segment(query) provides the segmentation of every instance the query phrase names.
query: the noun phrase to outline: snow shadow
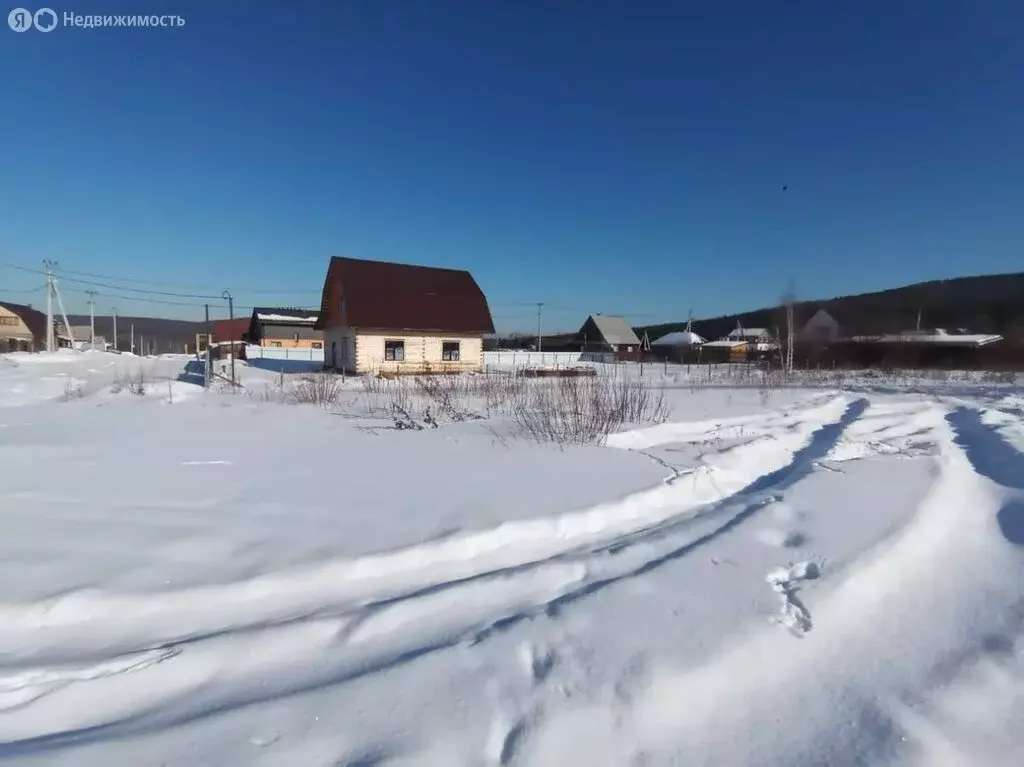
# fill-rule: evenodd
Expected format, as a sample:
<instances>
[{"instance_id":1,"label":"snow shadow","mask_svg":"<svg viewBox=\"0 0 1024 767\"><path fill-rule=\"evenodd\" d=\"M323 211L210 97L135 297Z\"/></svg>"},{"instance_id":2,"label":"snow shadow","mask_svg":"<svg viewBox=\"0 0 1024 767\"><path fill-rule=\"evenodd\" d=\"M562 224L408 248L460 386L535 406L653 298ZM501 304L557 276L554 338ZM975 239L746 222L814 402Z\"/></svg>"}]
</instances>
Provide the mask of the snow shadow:
<instances>
[{"instance_id":1,"label":"snow shadow","mask_svg":"<svg viewBox=\"0 0 1024 767\"><path fill-rule=\"evenodd\" d=\"M185 366L182 372L178 375L177 380L181 382L193 384L200 386L205 386L205 362L198 360L190 360Z\"/></svg>"},{"instance_id":2,"label":"snow shadow","mask_svg":"<svg viewBox=\"0 0 1024 767\"><path fill-rule=\"evenodd\" d=\"M643 575L697 550L735 528L764 508L771 494L785 490L811 474L819 460L824 458L836 444L848 426L861 417L869 405L867 399L859 399L849 404L839 421L824 425L815 431L809 443L794 454L789 464L762 477L733 496L717 504L717 513L725 517L725 521L707 533L688 539L678 547L646 562L634 570L605 579L591 582L550 602L547 608L549 614L556 615L562 607L621 581ZM691 525L695 521L691 518L664 528L659 528L629 537L626 543L617 542L603 550L613 555L634 543L661 538L671 534L676 527Z\"/></svg>"},{"instance_id":3,"label":"snow shadow","mask_svg":"<svg viewBox=\"0 0 1024 767\"><path fill-rule=\"evenodd\" d=\"M947 414L947 420L953 429L956 444L962 448L976 471L983 476L1005 487L1018 490L1024 490L1024 456L1009 444L991 427L982 423L978 411L967 408L959 408Z\"/></svg>"},{"instance_id":4,"label":"snow shadow","mask_svg":"<svg viewBox=\"0 0 1024 767\"><path fill-rule=\"evenodd\" d=\"M321 361L297 360L289 360L265 358L247 359L249 367L255 368L275 373L289 374L319 372L323 371L325 364Z\"/></svg>"},{"instance_id":5,"label":"snow shadow","mask_svg":"<svg viewBox=\"0 0 1024 767\"><path fill-rule=\"evenodd\" d=\"M953 429L956 443L963 449L968 459L977 473L1004 487L1020 491L1024 490L1024 456L999 435L994 428L982 423L979 412L968 408L958 408L947 415L947 420ZM997 523L1004 538L1013 545L1024 546L1024 500L1016 498L1005 502L997 514Z\"/></svg>"},{"instance_id":6,"label":"snow shadow","mask_svg":"<svg viewBox=\"0 0 1024 767\"><path fill-rule=\"evenodd\" d=\"M1024 546L1024 501L1016 500L1004 505L997 514L997 521L1001 532L1008 542L1018 546Z\"/></svg>"}]
</instances>

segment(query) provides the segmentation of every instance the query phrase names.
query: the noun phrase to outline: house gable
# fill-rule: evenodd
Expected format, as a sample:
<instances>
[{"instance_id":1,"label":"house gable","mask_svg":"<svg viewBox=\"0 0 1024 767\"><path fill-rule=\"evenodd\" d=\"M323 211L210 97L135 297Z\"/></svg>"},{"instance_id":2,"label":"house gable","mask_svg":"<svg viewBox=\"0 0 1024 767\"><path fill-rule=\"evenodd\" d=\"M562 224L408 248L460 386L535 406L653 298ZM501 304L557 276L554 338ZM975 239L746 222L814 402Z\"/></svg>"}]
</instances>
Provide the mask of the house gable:
<instances>
[{"instance_id":1,"label":"house gable","mask_svg":"<svg viewBox=\"0 0 1024 767\"><path fill-rule=\"evenodd\" d=\"M472 336L494 333L493 321L485 296L470 273L462 270L336 257L331 259L324 284L318 328L343 327L450 333Z\"/></svg>"},{"instance_id":2,"label":"house gable","mask_svg":"<svg viewBox=\"0 0 1024 767\"><path fill-rule=\"evenodd\" d=\"M0 322L0 337L15 338L20 338L24 340L31 340L38 345L46 344L46 315L39 311L25 305L6 302L0 302L0 316L6 318Z\"/></svg>"},{"instance_id":3,"label":"house gable","mask_svg":"<svg viewBox=\"0 0 1024 767\"><path fill-rule=\"evenodd\" d=\"M820 309L802 326L799 336L801 340L811 342L828 342L836 340L839 335L839 324L826 310Z\"/></svg>"},{"instance_id":4,"label":"house gable","mask_svg":"<svg viewBox=\"0 0 1024 767\"><path fill-rule=\"evenodd\" d=\"M590 315L578 332L576 338L578 343L590 348L605 347L616 350L620 347L639 347L641 342L624 318L620 317L604 315Z\"/></svg>"}]
</instances>

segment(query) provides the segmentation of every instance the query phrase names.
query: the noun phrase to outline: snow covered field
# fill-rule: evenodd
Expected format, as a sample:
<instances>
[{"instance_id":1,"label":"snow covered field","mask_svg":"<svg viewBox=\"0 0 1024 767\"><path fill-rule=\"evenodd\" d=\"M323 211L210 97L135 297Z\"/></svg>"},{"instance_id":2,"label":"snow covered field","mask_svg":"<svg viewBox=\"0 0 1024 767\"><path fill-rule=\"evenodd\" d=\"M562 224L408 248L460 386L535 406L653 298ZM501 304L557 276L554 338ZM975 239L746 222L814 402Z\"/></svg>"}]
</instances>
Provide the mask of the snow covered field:
<instances>
[{"instance_id":1,"label":"snow covered field","mask_svg":"<svg viewBox=\"0 0 1024 767\"><path fill-rule=\"evenodd\" d=\"M349 378L332 407L294 404L299 379L239 364L242 393L222 383L204 392L186 358L88 354L0 355L0 762L13 765L328 765L332 767L552 765L1020 765L1024 757L1024 391L996 381L847 380L824 387L708 386L677 371L644 372L671 411L667 421L624 428L599 445L541 444L525 438L487 392L487 419L446 422L444 407L433 408L441 427L401 431L381 411L397 390ZM402 389L409 411L419 420L423 404Z\"/></svg>"}]
</instances>

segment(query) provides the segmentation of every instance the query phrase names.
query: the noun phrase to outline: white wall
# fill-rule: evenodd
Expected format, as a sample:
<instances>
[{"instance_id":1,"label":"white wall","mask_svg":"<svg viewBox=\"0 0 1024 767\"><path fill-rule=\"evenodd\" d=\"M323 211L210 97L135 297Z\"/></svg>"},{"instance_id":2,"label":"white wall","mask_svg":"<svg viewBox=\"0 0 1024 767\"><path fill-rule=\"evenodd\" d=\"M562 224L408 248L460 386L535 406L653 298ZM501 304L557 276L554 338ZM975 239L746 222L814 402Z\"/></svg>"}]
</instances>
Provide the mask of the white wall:
<instances>
[{"instance_id":1,"label":"white wall","mask_svg":"<svg viewBox=\"0 0 1024 767\"><path fill-rule=\"evenodd\" d=\"M246 355L248 359L263 359L309 361L322 363L324 359L324 350L309 348L265 347L246 345Z\"/></svg>"},{"instance_id":2,"label":"white wall","mask_svg":"<svg viewBox=\"0 0 1024 767\"><path fill-rule=\"evenodd\" d=\"M440 368L445 366L442 356L442 342L447 341L459 342L460 360L447 364L454 369L480 370L482 366L482 338L438 333L358 330L356 343L357 367L358 372L371 372L379 370L408 370L419 366L432 365ZM385 342L391 340L402 341L404 345L404 360L398 361L385 360Z\"/></svg>"},{"instance_id":3,"label":"white wall","mask_svg":"<svg viewBox=\"0 0 1024 767\"><path fill-rule=\"evenodd\" d=\"M331 355L332 345L336 349L334 362L339 370L344 370L350 373L354 373L356 369L356 343L354 333L350 328L334 326L324 330L324 360L329 367L332 363Z\"/></svg>"},{"instance_id":4,"label":"white wall","mask_svg":"<svg viewBox=\"0 0 1024 767\"><path fill-rule=\"evenodd\" d=\"M574 352L489 351L482 352L484 367L513 367L536 366L566 367L585 362L614 362L614 355ZM267 359L324 362L326 349L261 347L245 346L248 359ZM381 367L383 360L367 359L366 362L371 369L374 362ZM380 357L383 356L383 334L379 337L380 345ZM411 348L415 348L411 344L407 346L407 362L413 362L408 358ZM325 347L329 348L331 339L328 335L325 339ZM360 347L364 342L364 336L360 335ZM469 350L464 347L463 352L464 358ZM366 349L360 348L360 354L365 353ZM337 338L339 345L343 342L341 338ZM339 364L341 357L341 353L339 348ZM470 339L458 339L465 342Z\"/></svg>"},{"instance_id":5,"label":"white wall","mask_svg":"<svg viewBox=\"0 0 1024 767\"><path fill-rule=\"evenodd\" d=\"M615 357L611 354L599 354L583 352L552 352L520 351L484 351L483 355L485 367L517 367L532 366L565 367L576 365L582 362L615 362Z\"/></svg>"}]
</instances>

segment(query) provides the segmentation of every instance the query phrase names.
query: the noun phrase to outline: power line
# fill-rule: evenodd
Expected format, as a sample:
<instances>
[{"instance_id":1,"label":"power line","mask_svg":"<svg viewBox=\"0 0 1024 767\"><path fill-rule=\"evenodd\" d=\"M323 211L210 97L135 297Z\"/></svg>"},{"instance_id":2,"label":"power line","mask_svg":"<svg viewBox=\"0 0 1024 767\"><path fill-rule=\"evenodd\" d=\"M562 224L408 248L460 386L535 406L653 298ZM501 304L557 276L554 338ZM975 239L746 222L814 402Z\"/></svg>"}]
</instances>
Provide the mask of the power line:
<instances>
[{"instance_id":1,"label":"power line","mask_svg":"<svg viewBox=\"0 0 1024 767\"><path fill-rule=\"evenodd\" d=\"M78 270L72 270L61 268L60 273L111 281L145 285L152 285L160 287L201 288L205 286L197 283L180 283L113 276ZM278 293L290 295L295 294L320 294L323 290L309 288L292 290L270 289L259 288L257 289L240 289L235 292L250 294L267 293ZM174 293L169 295L180 295L185 296L190 294L182 294ZM25 268L23 267L15 267L9 264L4 264L16 268ZM64 277L66 282L72 278ZM129 289L115 286L119 289Z\"/></svg>"},{"instance_id":2,"label":"power line","mask_svg":"<svg viewBox=\"0 0 1024 767\"><path fill-rule=\"evenodd\" d=\"M169 286L174 284L99 275L94 273L74 271L61 268L54 271L66 282L142 294L184 298L191 298L209 300L222 300L222 295L189 293L173 291L165 291L131 287L69 277L68 274L77 274L91 276L116 282L129 282L139 284L152 284ZM276 288L235 290L236 293L252 295L261 294L293 295L304 294L320 294L323 289L314 289L288 290ZM0 262L1 266L29 273L45 275L45 271L7 262Z\"/></svg>"},{"instance_id":3,"label":"power line","mask_svg":"<svg viewBox=\"0 0 1024 767\"><path fill-rule=\"evenodd\" d=\"M222 295L155 290L131 287L64 276L68 274L76 274L120 282L169 286L182 284L106 276L95 273L54 267L54 275L61 275L62 282L122 292L114 293L66 287L66 291L84 294L93 293L104 297L136 302L168 306L203 307L206 302L223 301ZM537 307L540 303L548 312L568 312L585 316L598 313L589 308L538 301L510 301L506 302L489 302L493 307ZM273 289L253 289L245 290L235 289L234 294L248 295L267 294L285 295L320 294L320 289L289 290ZM666 313L636 312L603 312L604 314L617 315L638 319L663 317ZM46 275L46 271L7 262L0 262L0 266L32 274ZM493 315L497 319L524 319L535 314L521 314ZM19 291L3 291L14 294L30 294L44 288ZM176 298L193 299L197 301L185 301L167 300ZM238 306L238 308L252 310L254 306ZM124 291L140 295L124 295ZM159 296L162 298L148 298L142 296ZM320 311L319 307L307 311Z\"/></svg>"},{"instance_id":4,"label":"power line","mask_svg":"<svg viewBox=\"0 0 1024 767\"><path fill-rule=\"evenodd\" d=\"M127 296L77 288L65 288L67 292L89 295L93 295L145 304L151 304L197 308L204 308L206 304L195 302L185 302L143 297ZM322 308L318 306L314 308L306 307L288 307L302 311L319 312ZM243 305L235 305L235 309L251 312L257 306ZM218 296L217 301L224 301L223 296Z\"/></svg>"},{"instance_id":5,"label":"power line","mask_svg":"<svg viewBox=\"0 0 1024 767\"><path fill-rule=\"evenodd\" d=\"M45 284L31 289L21 290L16 290L4 289L0 290L0 292L7 294L26 294L35 293L46 289L47 286Z\"/></svg>"},{"instance_id":6,"label":"power line","mask_svg":"<svg viewBox=\"0 0 1024 767\"><path fill-rule=\"evenodd\" d=\"M63 281L83 285L146 295L153 295L174 298L188 298L206 301L214 301L223 300L221 295L164 291L130 287L63 276ZM114 282L154 285L168 287L174 286L185 287L184 283L176 283L144 280L122 277L116 277L78 270L71 270L60 267L55 269L55 273L62 275L76 274ZM547 310L592 314L592 310L577 306L570 306L544 301L521 301L490 302L491 306L535 308L538 303L543 303ZM313 288L289 290L274 288L261 288L245 289L235 288L234 294L249 295L270 294L279 295L320 294L323 290ZM45 275L45 271L7 262L0 262L0 266L4 266L29 273ZM656 314L631 312L618 312L630 316L660 316Z\"/></svg>"}]
</instances>

